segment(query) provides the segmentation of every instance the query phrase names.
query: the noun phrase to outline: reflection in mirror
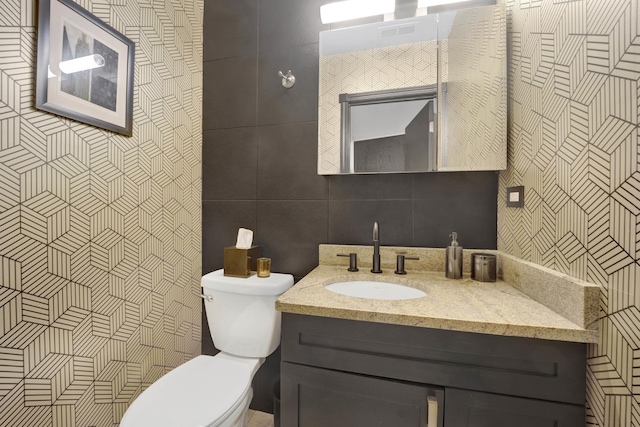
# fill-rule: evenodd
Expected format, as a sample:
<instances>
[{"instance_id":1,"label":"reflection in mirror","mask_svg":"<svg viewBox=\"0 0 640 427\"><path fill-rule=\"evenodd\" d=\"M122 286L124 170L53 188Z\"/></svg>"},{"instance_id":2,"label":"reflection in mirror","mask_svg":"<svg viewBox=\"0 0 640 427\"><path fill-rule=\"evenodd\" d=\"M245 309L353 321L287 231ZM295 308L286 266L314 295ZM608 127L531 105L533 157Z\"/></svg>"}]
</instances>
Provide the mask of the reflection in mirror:
<instances>
[{"instance_id":1,"label":"reflection in mirror","mask_svg":"<svg viewBox=\"0 0 640 427\"><path fill-rule=\"evenodd\" d=\"M405 172L435 170L436 140L435 135L436 85L422 87L340 95L341 111L341 173L362 173Z\"/></svg>"},{"instance_id":2,"label":"reflection in mirror","mask_svg":"<svg viewBox=\"0 0 640 427\"><path fill-rule=\"evenodd\" d=\"M441 113L439 117L440 142L438 152L438 171L470 170L499 170L506 169L507 80L506 71L506 17L504 5L496 5L456 10L439 14L440 20L453 23L450 28L438 27L439 51L439 75L441 82L438 97Z\"/></svg>"},{"instance_id":3,"label":"reflection in mirror","mask_svg":"<svg viewBox=\"0 0 640 427\"><path fill-rule=\"evenodd\" d=\"M342 147L341 140L343 109L340 102L340 95L364 95L368 93L388 94L394 90L410 88L435 87L437 80L437 24L435 15L371 24L320 32L319 121L319 151L318 174L400 172L406 169L391 169L392 164L406 164L398 158L384 160L376 157L373 152L376 142L347 142L347 146ZM378 110L381 106L367 108L363 107L351 108L364 124L356 127L363 128L376 126L375 120L368 116L369 110ZM423 168L417 169L417 164L410 164L410 171L429 171L429 159L424 159ZM385 147L388 153L394 151L388 142L378 141L377 145ZM428 148L428 134L422 138L426 151ZM344 153L354 153L347 162ZM432 101L430 109L433 115L436 108ZM403 123L394 123L398 128ZM355 158L359 159L357 169Z\"/></svg>"},{"instance_id":4,"label":"reflection in mirror","mask_svg":"<svg viewBox=\"0 0 640 427\"><path fill-rule=\"evenodd\" d=\"M374 173L461 170L497 170L506 168L506 21L504 4L478 7L320 32L318 174L325 175L347 173ZM415 90L425 87L437 87L437 96L432 96L419 108L409 99L370 102L374 94L387 95L397 90ZM419 145L412 139L420 125L422 130L420 151L426 155L419 161L414 150ZM396 113L414 108L421 113L408 118L395 118ZM363 95L366 102L358 102Z\"/></svg>"}]
</instances>

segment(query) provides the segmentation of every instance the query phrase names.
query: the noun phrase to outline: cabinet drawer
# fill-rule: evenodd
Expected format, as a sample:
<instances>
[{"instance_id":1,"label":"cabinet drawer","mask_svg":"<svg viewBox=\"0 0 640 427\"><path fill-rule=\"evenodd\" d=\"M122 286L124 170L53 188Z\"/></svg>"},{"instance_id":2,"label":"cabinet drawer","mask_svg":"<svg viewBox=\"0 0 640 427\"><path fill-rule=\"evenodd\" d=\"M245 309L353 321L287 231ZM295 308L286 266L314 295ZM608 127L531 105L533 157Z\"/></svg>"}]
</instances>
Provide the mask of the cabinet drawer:
<instances>
[{"instance_id":1,"label":"cabinet drawer","mask_svg":"<svg viewBox=\"0 0 640 427\"><path fill-rule=\"evenodd\" d=\"M382 426L405 427L444 427L444 403L445 393L442 388L411 384L359 375L316 368L283 362L281 366L281 427L360 427Z\"/></svg>"},{"instance_id":2,"label":"cabinet drawer","mask_svg":"<svg viewBox=\"0 0 640 427\"><path fill-rule=\"evenodd\" d=\"M586 344L489 335L320 317L283 313L282 340L282 361L401 380L424 384L429 384L583 405L585 397Z\"/></svg>"}]
</instances>

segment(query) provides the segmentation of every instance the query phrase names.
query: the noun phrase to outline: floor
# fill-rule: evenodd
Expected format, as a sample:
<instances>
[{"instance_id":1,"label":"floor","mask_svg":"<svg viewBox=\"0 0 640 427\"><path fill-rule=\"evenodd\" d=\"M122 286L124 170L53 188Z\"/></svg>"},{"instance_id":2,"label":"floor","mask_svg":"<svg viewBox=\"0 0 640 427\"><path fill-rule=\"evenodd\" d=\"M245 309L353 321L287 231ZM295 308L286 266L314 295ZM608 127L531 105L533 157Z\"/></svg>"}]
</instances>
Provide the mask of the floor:
<instances>
[{"instance_id":1,"label":"floor","mask_svg":"<svg viewBox=\"0 0 640 427\"><path fill-rule=\"evenodd\" d=\"M273 415L267 413L251 410L249 412L248 427L274 427L274 422Z\"/></svg>"}]
</instances>

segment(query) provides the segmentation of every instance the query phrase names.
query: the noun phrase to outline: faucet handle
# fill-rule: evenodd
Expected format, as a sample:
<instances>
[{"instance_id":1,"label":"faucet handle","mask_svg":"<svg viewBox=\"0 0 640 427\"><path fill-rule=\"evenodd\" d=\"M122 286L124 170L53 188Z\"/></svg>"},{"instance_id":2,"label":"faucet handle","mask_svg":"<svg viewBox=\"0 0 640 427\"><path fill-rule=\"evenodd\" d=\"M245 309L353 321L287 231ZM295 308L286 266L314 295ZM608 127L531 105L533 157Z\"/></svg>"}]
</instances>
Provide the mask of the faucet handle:
<instances>
[{"instance_id":1,"label":"faucet handle","mask_svg":"<svg viewBox=\"0 0 640 427\"><path fill-rule=\"evenodd\" d=\"M397 260L395 274L403 275L407 274L405 268L405 260L419 260L419 257L408 257L403 253L398 253L397 256Z\"/></svg>"},{"instance_id":2,"label":"faucet handle","mask_svg":"<svg viewBox=\"0 0 640 427\"><path fill-rule=\"evenodd\" d=\"M348 254L337 254L337 256L342 257L349 257L349 266L348 271L351 272L355 272L359 271L358 267L357 266L357 253L350 253Z\"/></svg>"}]
</instances>

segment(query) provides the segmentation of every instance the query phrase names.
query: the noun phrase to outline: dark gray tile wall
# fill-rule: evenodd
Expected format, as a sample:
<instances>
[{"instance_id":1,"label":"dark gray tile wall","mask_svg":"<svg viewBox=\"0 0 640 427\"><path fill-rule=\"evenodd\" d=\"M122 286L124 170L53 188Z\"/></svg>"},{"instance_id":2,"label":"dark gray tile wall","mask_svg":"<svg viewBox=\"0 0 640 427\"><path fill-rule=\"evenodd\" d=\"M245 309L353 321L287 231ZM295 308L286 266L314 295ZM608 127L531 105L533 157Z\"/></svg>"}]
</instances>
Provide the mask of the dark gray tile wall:
<instances>
[{"instance_id":1,"label":"dark gray tile wall","mask_svg":"<svg viewBox=\"0 0 640 427\"><path fill-rule=\"evenodd\" d=\"M317 176L318 32L329 28L320 24L319 7L329 0L206 0L204 21L203 166L203 274L222 267L223 246L234 245L238 227L254 229L256 243L262 246L263 254L271 258L273 271L292 273L298 280L317 265L318 245L322 243L371 244L373 220L380 221L381 243L387 245L445 247L451 230L458 231L461 245L471 248L496 249L497 195L497 172L339 176ZM268 412L273 410L272 389L279 376L279 353L270 356L255 378L252 408ZM277 72L289 69L296 75L296 85L288 90L282 87ZM203 316L203 354L216 353Z\"/></svg>"},{"instance_id":2,"label":"dark gray tile wall","mask_svg":"<svg viewBox=\"0 0 640 427\"><path fill-rule=\"evenodd\" d=\"M306 121L283 124L259 126L258 133L257 198L261 200L326 200L328 184L326 179L316 173L317 146L316 142L318 133L316 121Z\"/></svg>"}]
</instances>

